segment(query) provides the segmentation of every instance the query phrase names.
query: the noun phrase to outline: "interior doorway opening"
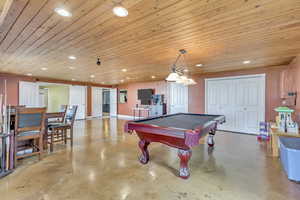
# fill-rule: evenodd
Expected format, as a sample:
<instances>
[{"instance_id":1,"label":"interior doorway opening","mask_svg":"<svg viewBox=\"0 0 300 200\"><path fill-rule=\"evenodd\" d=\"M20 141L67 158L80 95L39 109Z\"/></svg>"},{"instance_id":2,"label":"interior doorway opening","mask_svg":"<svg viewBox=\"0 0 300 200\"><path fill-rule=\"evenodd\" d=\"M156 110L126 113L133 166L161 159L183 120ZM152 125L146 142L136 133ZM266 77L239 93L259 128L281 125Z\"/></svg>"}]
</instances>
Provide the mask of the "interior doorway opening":
<instances>
[{"instance_id":1,"label":"interior doorway opening","mask_svg":"<svg viewBox=\"0 0 300 200\"><path fill-rule=\"evenodd\" d=\"M70 96L69 95L69 87L70 86L61 84L43 83L39 83L38 90L39 88L39 106L45 107L47 108L47 112L59 112L61 108L61 105L68 105L69 103Z\"/></svg>"},{"instance_id":2,"label":"interior doorway opening","mask_svg":"<svg viewBox=\"0 0 300 200\"><path fill-rule=\"evenodd\" d=\"M102 111L102 115L105 116L110 116L110 89L103 89L103 94L102 92L103 98Z\"/></svg>"}]
</instances>

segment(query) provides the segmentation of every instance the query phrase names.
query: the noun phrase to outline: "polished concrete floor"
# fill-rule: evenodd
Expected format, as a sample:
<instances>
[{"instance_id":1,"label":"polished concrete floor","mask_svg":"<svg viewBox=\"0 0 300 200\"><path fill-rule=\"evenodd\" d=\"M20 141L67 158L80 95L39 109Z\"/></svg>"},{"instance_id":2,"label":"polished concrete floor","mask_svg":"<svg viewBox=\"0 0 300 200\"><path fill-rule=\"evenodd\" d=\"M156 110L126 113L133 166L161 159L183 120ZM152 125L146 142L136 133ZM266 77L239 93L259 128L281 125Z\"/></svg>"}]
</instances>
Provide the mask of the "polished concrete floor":
<instances>
[{"instance_id":1,"label":"polished concrete floor","mask_svg":"<svg viewBox=\"0 0 300 200\"><path fill-rule=\"evenodd\" d=\"M137 146L138 139L136 135L123 134L123 120L105 118L76 122L74 145L72 150L69 145L56 144L54 153L45 155L40 163L36 158L31 158L20 161L18 169L12 174L0 180L0 200L74 200L81 199L90 200L94 199L101 200L146 200L150 199L181 200L252 200L260 199L271 200L300 200L300 185L288 180L278 160L266 155L266 145L259 144L254 136L220 132L215 136L216 146L212 152L207 150L207 145L202 144L194 148L190 164L191 176L187 181L176 177L179 164L177 150L161 144L154 143L149 146L150 154L150 162L146 165L141 165L137 159L140 152Z\"/></svg>"}]
</instances>

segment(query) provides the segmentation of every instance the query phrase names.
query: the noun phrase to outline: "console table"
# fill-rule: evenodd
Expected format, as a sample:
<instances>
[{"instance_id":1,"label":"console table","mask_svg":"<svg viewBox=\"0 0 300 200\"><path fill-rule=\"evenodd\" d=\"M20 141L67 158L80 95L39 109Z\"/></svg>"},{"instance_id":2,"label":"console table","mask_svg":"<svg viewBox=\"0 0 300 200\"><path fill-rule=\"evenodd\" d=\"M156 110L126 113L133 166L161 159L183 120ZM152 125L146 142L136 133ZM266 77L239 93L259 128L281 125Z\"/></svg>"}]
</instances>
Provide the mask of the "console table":
<instances>
[{"instance_id":1,"label":"console table","mask_svg":"<svg viewBox=\"0 0 300 200\"><path fill-rule=\"evenodd\" d=\"M147 117L150 117L150 113L151 109L150 107L134 107L133 110L133 114L134 120L135 120L138 115L138 118L139 120L142 116L142 113L143 111L147 113ZM136 112L139 114L137 115L136 116Z\"/></svg>"}]
</instances>

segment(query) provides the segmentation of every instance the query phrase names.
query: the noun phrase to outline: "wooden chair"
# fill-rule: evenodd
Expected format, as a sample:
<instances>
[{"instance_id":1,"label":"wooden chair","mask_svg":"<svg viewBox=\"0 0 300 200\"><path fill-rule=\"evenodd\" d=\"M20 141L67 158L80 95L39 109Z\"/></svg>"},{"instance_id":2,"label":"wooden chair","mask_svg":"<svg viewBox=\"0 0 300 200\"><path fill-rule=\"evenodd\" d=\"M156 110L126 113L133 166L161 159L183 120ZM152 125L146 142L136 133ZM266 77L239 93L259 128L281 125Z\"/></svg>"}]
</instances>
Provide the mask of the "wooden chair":
<instances>
[{"instance_id":1,"label":"wooden chair","mask_svg":"<svg viewBox=\"0 0 300 200\"><path fill-rule=\"evenodd\" d=\"M47 120L47 125L49 126L51 125L64 123L66 114L68 107L67 105L61 105L60 111L58 112L57 113L57 117L53 117L52 115L49 119L53 119L51 121ZM49 113L52 114L56 114L54 113ZM47 119L47 116L46 117Z\"/></svg>"},{"instance_id":2,"label":"wooden chair","mask_svg":"<svg viewBox=\"0 0 300 200\"><path fill-rule=\"evenodd\" d=\"M20 105L16 106L7 106L7 112L11 115L9 116L10 118L10 130L14 130L15 126L15 122L16 110L20 108L25 108L25 105Z\"/></svg>"},{"instance_id":3,"label":"wooden chair","mask_svg":"<svg viewBox=\"0 0 300 200\"><path fill-rule=\"evenodd\" d=\"M39 159L41 159L43 150L43 140L44 128L45 116L46 108L16 108L15 129L15 166L18 159L34 155L39 155ZM27 153L22 155L18 155L18 151L27 149L32 149L32 153ZM23 144L23 146L19 146L18 144Z\"/></svg>"},{"instance_id":4,"label":"wooden chair","mask_svg":"<svg viewBox=\"0 0 300 200\"><path fill-rule=\"evenodd\" d=\"M67 140L71 140L70 141L71 146L73 146L73 127L77 110L78 106L69 106L71 107L67 107L67 111L65 117L64 122L62 123L49 124L48 129L49 127L48 136L48 143L50 146L50 151L53 152L53 147L54 143L61 142L63 141L66 145L67 144ZM71 130L69 131L70 133L68 137L68 130Z\"/></svg>"}]
</instances>

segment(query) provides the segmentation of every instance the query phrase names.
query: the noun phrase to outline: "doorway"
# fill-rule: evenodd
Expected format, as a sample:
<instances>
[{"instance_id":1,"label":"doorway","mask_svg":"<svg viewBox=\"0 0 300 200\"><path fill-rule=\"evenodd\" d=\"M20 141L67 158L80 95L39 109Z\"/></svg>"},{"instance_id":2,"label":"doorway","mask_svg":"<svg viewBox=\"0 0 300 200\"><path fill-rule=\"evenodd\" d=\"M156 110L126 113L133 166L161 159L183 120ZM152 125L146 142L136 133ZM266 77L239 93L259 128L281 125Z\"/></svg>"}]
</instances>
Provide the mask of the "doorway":
<instances>
[{"instance_id":1,"label":"doorway","mask_svg":"<svg viewBox=\"0 0 300 200\"><path fill-rule=\"evenodd\" d=\"M174 83L170 83L169 86L170 102L170 106L169 108L170 114L181 113L187 113L188 111L188 86L186 86L182 84Z\"/></svg>"},{"instance_id":2,"label":"doorway","mask_svg":"<svg viewBox=\"0 0 300 200\"><path fill-rule=\"evenodd\" d=\"M39 102L39 106L47 108L47 112L59 112L61 109L61 105L68 105L69 103L69 85L62 84L50 83L39 82L38 84L39 94L39 98L38 96Z\"/></svg>"},{"instance_id":3,"label":"doorway","mask_svg":"<svg viewBox=\"0 0 300 200\"><path fill-rule=\"evenodd\" d=\"M78 107L76 115L76 119L85 119L86 117L86 86L72 86L74 85L70 86L69 95L69 104L72 105L77 105Z\"/></svg>"},{"instance_id":4,"label":"doorway","mask_svg":"<svg viewBox=\"0 0 300 200\"><path fill-rule=\"evenodd\" d=\"M103 97L103 89L98 87L92 87L92 117L101 117L103 114L103 103L102 105Z\"/></svg>"},{"instance_id":5,"label":"doorway","mask_svg":"<svg viewBox=\"0 0 300 200\"><path fill-rule=\"evenodd\" d=\"M110 89L103 89L102 97L103 101L102 108L102 115L105 116L110 116Z\"/></svg>"}]
</instances>

